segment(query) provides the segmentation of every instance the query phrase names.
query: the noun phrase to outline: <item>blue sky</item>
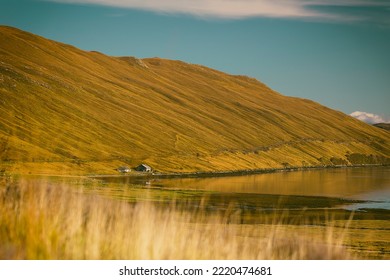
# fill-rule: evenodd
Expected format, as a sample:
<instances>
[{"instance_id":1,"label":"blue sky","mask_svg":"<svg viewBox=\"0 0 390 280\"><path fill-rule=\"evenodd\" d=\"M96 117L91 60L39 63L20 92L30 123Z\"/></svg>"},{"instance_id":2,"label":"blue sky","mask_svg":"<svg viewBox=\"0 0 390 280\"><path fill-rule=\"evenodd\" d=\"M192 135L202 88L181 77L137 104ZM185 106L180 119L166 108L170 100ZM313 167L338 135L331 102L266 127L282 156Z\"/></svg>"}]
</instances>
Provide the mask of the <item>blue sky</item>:
<instances>
[{"instance_id":1,"label":"blue sky","mask_svg":"<svg viewBox=\"0 0 390 280\"><path fill-rule=\"evenodd\" d=\"M202 64L232 74L242 74L257 78L282 94L311 99L331 108L345 112L368 122L390 121L390 1L376 0L170 0L0 0L0 24L13 26L55 40L70 44L85 50L95 50L114 56L158 57L181 60L191 63Z\"/></svg>"}]
</instances>

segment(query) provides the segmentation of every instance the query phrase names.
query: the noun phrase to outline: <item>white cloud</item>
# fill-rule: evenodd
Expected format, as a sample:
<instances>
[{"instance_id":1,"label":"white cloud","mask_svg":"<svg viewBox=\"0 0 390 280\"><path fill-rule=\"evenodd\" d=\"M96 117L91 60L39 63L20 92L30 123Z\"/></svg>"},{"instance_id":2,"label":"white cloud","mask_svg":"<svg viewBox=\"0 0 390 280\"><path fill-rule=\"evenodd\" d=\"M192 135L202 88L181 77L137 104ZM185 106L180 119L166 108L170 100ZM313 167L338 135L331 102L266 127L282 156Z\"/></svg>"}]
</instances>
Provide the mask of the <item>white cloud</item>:
<instances>
[{"instance_id":1,"label":"white cloud","mask_svg":"<svg viewBox=\"0 0 390 280\"><path fill-rule=\"evenodd\" d=\"M257 17L300 18L333 18L333 15L316 11L310 8L313 4L313 1L295 0L45 0L54 2L69 3L94 4L118 7L131 8L147 10L166 13L177 13L190 14L202 17L237 18Z\"/></svg>"},{"instance_id":2,"label":"white cloud","mask_svg":"<svg viewBox=\"0 0 390 280\"><path fill-rule=\"evenodd\" d=\"M390 122L390 119L387 119L378 115L371 113L364 112L358 111L356 111L352 113L351 112L350 116L354 117L362 121L370 124L381 123L385 123Z\"/></svg>"},{"instance_id":3,"label":"white cloud","mask_svg":"<svg viewBox=\"0 0 390 280\"><path fill-rule=\"evenodd\" d=\"M222 18L235 19L255 17L286 18L300 18L310 20L357 21L376 21L388 23L386 19L388 14L386 9L390 7L390 2L387 0L42 0L47 1L65 3L93 4L134 9L146 10L163 13L190 14L198 17L213 18ZM354 7L365 8L372 7L383 8L381 16L375 14L364 15L364 9L353 9ZM350 8L342 11L336 7ZM356 13L357 10L361 11Z\"/></svg>"}]
</instances>

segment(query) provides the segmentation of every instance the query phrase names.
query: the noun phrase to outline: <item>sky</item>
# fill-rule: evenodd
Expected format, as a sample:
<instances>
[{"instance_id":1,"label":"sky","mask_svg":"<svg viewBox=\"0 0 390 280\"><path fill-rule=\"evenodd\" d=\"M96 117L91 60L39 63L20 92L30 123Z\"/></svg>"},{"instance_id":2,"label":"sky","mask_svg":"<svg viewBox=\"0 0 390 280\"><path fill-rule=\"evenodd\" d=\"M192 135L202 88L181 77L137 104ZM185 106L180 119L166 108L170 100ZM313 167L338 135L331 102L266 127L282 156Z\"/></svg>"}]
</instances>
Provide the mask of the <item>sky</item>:
<instances>
[{"instance_id":1,"label":"sky","mask_svg":"<svg viewBox=\"0 0 390 280\"><path fill-rule=\"evenodd\" d=\"M310 99L370 123L390 121L390 0L385 0L0 0L0 25L12 26L58 41L73 45L84 50L94 50L113 56L158 57L200 64L231 74L246 75L257 79L284 95Z\"/></svg>"}]
</instances>

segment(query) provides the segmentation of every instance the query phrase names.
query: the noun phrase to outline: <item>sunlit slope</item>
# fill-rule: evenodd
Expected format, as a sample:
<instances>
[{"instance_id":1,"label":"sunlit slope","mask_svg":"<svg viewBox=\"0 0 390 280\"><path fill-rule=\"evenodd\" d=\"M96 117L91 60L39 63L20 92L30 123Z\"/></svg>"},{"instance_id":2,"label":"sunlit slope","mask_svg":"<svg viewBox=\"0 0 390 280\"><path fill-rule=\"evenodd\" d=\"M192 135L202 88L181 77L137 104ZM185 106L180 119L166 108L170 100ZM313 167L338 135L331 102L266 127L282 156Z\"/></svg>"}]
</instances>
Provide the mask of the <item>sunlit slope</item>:
<instances>
[{"instance_id":1,"label":"sunlit slope","mask_svg":"<svg viewBox=\"0 0 390 280\"><path fill-rule=\"evenodd\" d=\"M367 125L340 112L332 110L312 101L280 95L258 81L247 77L229 75L206 67L156 58L139 60L131 57L120 58L107 56L100 53L84 51L9 27L0 27L0 151L1 169L24 173L116 173L114 169L120 165L134 166L142 162L150 164L154 169L167 172L218 171L284 167L293 166L388 163L390 155L390 132Z\"/></svg>"}]
</instances>

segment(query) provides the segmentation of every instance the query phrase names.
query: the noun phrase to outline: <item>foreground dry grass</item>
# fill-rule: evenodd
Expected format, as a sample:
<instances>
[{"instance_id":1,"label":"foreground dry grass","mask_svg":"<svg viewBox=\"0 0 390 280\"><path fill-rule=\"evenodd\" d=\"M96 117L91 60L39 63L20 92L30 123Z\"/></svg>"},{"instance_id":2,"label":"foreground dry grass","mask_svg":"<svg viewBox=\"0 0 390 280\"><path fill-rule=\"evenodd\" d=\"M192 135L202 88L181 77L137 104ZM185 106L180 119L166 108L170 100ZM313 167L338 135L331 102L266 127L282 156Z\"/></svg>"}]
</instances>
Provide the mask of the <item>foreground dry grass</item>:
<instances>
[{"instance_id":1,"label":"foreground dry grass","mask_svg":"<svg viewBox=\"0 0 390 280\"><path fill-rule=\"evenodd\" d=\"M266 225L243 225L231 223L232 217L226 214L206 215L204 211L191 213L178 209L174 206L163 208L140 202L134 204L106 199L96 196L76 193L66 186L28 182L15 183L9 180L2 183L0 189L0 259L349 259L354 258L341 246L342 236L336 234L331 227L325 227L320 235L295 234L278 222Z\"/></svg>"}]
</instances>

